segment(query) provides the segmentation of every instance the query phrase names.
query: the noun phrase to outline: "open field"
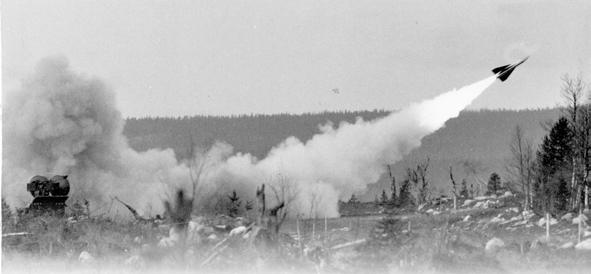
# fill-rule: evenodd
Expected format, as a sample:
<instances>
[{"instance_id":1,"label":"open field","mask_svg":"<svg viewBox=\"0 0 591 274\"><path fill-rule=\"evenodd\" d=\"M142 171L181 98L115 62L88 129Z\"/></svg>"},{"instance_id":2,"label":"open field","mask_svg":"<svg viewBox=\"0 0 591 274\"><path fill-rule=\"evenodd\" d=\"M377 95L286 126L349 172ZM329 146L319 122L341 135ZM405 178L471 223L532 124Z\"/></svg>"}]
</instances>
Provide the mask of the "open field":
<instances>
[{"instance_id":1,"label":"open field","mask_svg":"<svg viewBox=\"0 0 591 274\"><path fill-rule=\"evenodd\" d=\"M550 240L545 239L545 229L537 224L540 218L530 213L525 214L512 205L509 197L501 204L502 199L490 199L501 206L486 208L467 206L452 211L448 206L424 206L421 211L407 214L303 220L290 219L285 222L276 240L264 241L253 232L258 229L260 237L263 230L247 220L222 217L207 219L194 217L182 241L175 240L168 224L128 222L113 222L105 218L59 218L48 216L28 219L25 228L4 219L4 234L20 228L32 233L26 236L3 236L3 272L34 273L42 272L111 273L157 273L161 271L210 273L215 272L277 273L278 268L283 273L382 273L387 272L472 273L476 271L486 273L568 273L586 273L591 267L591 251L573 247L578 243L578 225L573 225L571 220L560 220L550 226ZM591 240L591 232L586 227L580 241ZM489 241L496 238L502 241L501 245L491 248ZM252 230L236 232L241 226ZM230 227L219 229L221 223Z\"/></svg>"}]
</instances>

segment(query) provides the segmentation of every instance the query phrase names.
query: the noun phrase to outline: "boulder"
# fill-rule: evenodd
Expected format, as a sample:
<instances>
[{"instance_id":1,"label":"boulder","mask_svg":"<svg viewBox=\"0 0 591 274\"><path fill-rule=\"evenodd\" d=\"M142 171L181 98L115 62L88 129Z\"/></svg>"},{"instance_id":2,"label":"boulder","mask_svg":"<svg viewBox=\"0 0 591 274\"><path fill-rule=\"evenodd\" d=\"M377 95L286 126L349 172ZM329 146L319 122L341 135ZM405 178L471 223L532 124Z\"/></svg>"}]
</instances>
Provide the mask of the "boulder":
<instances>
[{"instance_id":1,"label":"boulder","mask_svg":"<svg viewBox=\"0 0 591 274\"><path fill-rule=\"evenodd\" d=\"M558 248L563 249L569 249L574 247L574 243L572 242L567 242L563 244Z\"/></svg>"},{"instance_id":2,"label":"boulder","mask_svg":"<svg viewBox=\"0 0 591 274\"><path fill-rule=\"evenodd\" d=\"M158 244L159 247L172 247L176 245L179 241L181 236L179 231L175 228L174 227L169 230L169 236L161 239Z\"/></svg>"},{"instance_id":3,"label":"boulder","mask_svg":"<svg viewBox=\"0 0 591 274\"><path fill-rule=\"evenodd\" d=\"M474 206L474 208L488 208L488 204L487 201L481 201L477 202Z\"/></svg>"},{"instance_id":4,"label":"boulder","mask_svg":"<svg viewBox=\"0 0 591 274\"><path fill-rule=\"evenodd\" d=\"M572 220L572 224L574 224L578 225L580 220L583 222L583 225L586 225L586 221L589 219L585 216L587 215L580 215L578 216L573 218Z\"/></svg>"},{"instance_id":5,"label":"boulder","mask_svg":"<svg viewBox=\"0 0 591 274\"><path fill-rule=\"evenodd\" d=\"M499 223L504 221L503 217L502 219L502 214L500 214L496 216L489 221L489 223Z\"/></svg>"},{"instance_id":6,"label":"boulder","mask_svg":"<svg viewBox=\"0 0 591 274\"><path fill-rule=\"evenodd\" d=\"M525 220L528 220L534 216L536 215L531 211L527 210L523 210L525 211L522 211L522 215Z\"/></svg>"},{"instance_id":7,"label":"boulder","mask_svg":"<svg viewBox=\"0 0 591 274\"><path fill-rule=\"evenodd\" d=\"M537 223L537 225L541 227L545 227L546 225L546 218L544 217L540 219ZM550 225L554 225L558 223L558 221L554 218L551 217L550 220Z\"/></svg>"},{"instance_id":8,"label":"boulder","mask_svg":"<svg viewBox=\"0 0 591 274\"><path fill-rule=\"evenodd\" d=\"M242 234L246 232L247 230L248 229L244 226L240 226L238 227L237 227L231 230L229 235L232 236L234 236Z\"/></svg>"},{"instance_id":9,"label":"boulder","mask_svg":"<svg viewBox=\"0 0 591 274\"><path fill-rule=\"evenodd\" d=\"M591 239L585 239L587 240L582 241L575 246L575 249L578 250L584 250L586 251L591 250Z\"/></svg>"},{"instance_id":10,"label":"boulder","mask_svg":"<svg viewBox=\"0 0 591 274\"><path fill-rule=\"evenodd\" d=\"M501 248L505 246L505 244L501 239L494 237L486 243L485 247L485 251L488 253L493 253L497 251Z\"/></svg>"},{"instance_id":11,"label":"boulder","mask_svg":"<svg viewBox=\"0 0 591 274\"><path fill-rule=\"evenodd\" d=\"M210 241L217 241L218 239L217 235L215 234L211 234L206 238Z\"/></svg>"},{"instance_id":12,"label":"boulder","mask_svg":"<svg viewBox=\"0 0 591 274\"><path fill-rule=\"evenodd\" d=\"M572 221L573 217L574 217L573 214L574 213L567 213L565 214L559 219L564 220L568 222Z\"/></svg>"},{"instance_id":13,"label":"boulder","mask_svg":"<svg viewBox=\"0 0 591 274\"><path fill-rule=\"evenodd\" d=\"M475 200L468 199L464 201L462 206L466 207L469 206L475 202Z\"/></svg>"},{"instance_id":14,"label":"boulder","mask_svg":"<svg viewBox=\"0 0 591 274\"><path fill-rule=\"evenodd\" d=\"M90 263L95 261L94 257L88 252L86 251L82 251L79 256L78 260L83 263Z\"/></svg>"}]
</instances>

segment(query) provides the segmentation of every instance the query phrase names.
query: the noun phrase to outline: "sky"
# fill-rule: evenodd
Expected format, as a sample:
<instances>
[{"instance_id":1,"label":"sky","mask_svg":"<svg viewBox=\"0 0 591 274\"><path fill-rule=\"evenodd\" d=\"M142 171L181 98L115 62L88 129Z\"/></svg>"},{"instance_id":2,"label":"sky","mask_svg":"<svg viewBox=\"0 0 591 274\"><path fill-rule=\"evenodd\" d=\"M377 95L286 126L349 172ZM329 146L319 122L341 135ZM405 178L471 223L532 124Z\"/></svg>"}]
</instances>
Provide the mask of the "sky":
<instances>
[{"instance_id":1,"label":"sky","mask_svg":"<svg viewBox=\"0 0 591 274\"><path fill-rule=\"evenodd\" d=\"M398 109L407 105L474 82L490 75L492 68L507 64L529 55L530 59L514 72L507 82L495 84L473 103L470 108L502 108L511 109L552 107L562 102L560 94L561 76L581 74L586 81L591 81L591 1L427 1L423 0L403 1L314 0L292 1L157 1L143 0L63 1L3 0L2 5L2 87L4 91L17 90L21 79L31 73L36 63L44 57L59 55L67 57L73 70L103 79L116 93L119 108L125 117L316 112L327 110L347 110Z\"/></svg>"}]
</instances>

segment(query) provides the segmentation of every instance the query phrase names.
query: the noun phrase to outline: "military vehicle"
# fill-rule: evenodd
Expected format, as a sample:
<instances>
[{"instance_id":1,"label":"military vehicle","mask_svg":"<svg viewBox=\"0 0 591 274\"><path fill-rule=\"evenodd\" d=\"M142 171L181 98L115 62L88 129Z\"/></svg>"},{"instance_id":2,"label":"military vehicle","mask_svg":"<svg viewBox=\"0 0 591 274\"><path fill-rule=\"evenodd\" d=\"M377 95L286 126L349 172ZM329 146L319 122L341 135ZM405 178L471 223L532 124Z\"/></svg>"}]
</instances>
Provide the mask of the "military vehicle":
<instances>
[{"instance_id":1,"label":"military vehicle","mask_svg":"<svg viewBox=\"0 0 591 274\"><path fill-rule=\"evenodd\" d=\"M49 179L46 177L37 175L32 177L27 185L27 191L30 192L34 199L31 203L28 209L29 211L38 212L52 212L60 214L63 214L65 209L66 204L65 203L68 198L68 194L70 190L69 182L66 175L56 175Z\"/></svg>"}]
</instances>

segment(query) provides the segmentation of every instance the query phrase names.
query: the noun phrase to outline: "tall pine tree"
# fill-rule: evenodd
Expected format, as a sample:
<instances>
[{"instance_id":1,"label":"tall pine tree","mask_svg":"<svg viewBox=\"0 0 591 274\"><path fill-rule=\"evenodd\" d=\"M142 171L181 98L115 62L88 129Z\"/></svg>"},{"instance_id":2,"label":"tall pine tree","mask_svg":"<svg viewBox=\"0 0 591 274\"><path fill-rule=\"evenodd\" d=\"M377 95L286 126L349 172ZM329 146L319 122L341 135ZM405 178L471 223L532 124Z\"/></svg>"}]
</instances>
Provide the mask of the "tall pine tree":
<instances>
[{"instance_id":1,"label":"tall pine tree","mask_svg":"<svg viewBox=\"0 0 591 274\"><path fill-rule=\"evenodd\" d=\"M537 153L537 180L535 186L535 196L534 206L539 210L556 213L567 209L570 190L568 182L570 177L570 169L572 153L571 144L572 137L567 118L561 117L553 126L548 134L544 138Z\"/></svg>"}]
</instances>

